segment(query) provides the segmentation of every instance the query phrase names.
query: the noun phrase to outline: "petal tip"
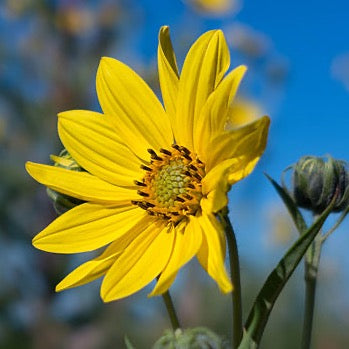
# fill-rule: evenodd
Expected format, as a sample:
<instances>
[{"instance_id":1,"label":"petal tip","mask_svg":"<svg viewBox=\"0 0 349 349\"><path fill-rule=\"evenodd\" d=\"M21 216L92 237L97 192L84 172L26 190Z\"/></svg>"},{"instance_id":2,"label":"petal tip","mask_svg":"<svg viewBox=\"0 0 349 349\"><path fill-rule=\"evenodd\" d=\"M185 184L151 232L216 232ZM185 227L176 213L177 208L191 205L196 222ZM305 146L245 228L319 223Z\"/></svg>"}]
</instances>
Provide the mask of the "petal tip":
<instances>
[{"instance_id":1,"label":"petal tip","mask_svg":"<svg viewBox=\"0 0 349 349\"><path fill-rule=\"evenodd\" d=\"M25 164L25 168L28 173L30 174L30 172L29 172L31 168L33 163L31 161L27 161Z\"/></svg>"},{"instance_id":2,"label":"petal tip","mask_svg":"<svg viewBox=\"0 0 349 349\"><path fill-rule=\"evenodd\" d=\"M56 291L57 293L62 291L68 288L63 286L65 285L61 284L63 283L61 281L60 283L56 285L55 289L55 293Z\"/></svg>"},{"instance_id":3,"label":"petal tip","mask_svg":"<svg viewBox=\"0 0 349 349\"><path fill-rule=\"evenodd\" d=\"M32 178L36 180L36 171L41 164L39 164L29 161L28 160L25 164L25 168L27 172Z\"/></svg>"},{"instance_id":4,"label":"petal tip","mask_svg":"<svg viewBox=\"0 0 349 349\"><path fill-rule=\"evenodd\" d=\"M169 288L164 289L163 284L162 287L158 287L159 285L158 281L155 286L151 292L146 296L149 298L151 298L155 296L159 296L165 293L168 289Z\"/></svg>"},{"instance_id":5,"label":"petal tip","mask_svg":"<svg viewBox=\"0 0 349 349\"><path fill-rule=\"evenodd\" d=\"M106 56L102 56L100 59L100 63L105 62L109 62L107 61L113 60L113 58Z\"/></svg>"},{"instance_id":6,"label":"petal tip","mask_svg":"<svg viewBox=\"0 0 349 349\"><path fill-rule=\"evenodd\" d=\"M105 277L101 285L100 290L100 296L104 303L110 302L110 301L114 300L110 295L110 288L107 288L106 285L106 280Z\"/></svg>"},{"instance_id":7,"label":"petal tip","mask_svg":"<svg viewBox=\"0 0 349 349\"><path fill-rule=\"evenodd\" d=\"M68 118L71 114L71 112L75 112L77 110L67 110L69 111L65 111L57 113L58 121L60 121L60 119L64 118Z\"/></svg>"},{"instance_id":8,"label":"petal tip","mask_svg":"<svg viewBox=\"0 0 349 349\"><path fill-rule=\"evenodd\" d=\"M223 40L225 43L225 37L224 32L220 29L216 29L211 31L212 33L212 38L217 40L218 41Z\"/></svg>"},{"instance_id":9,"label":"petal tip","mask_svg":"<svg viewBox=\"0 0 349 349\"><path fill-rule=\"evenodd\" d=\"M100 291L100 296L101 298L104 303L108 303L112 301L117 300L117 297L115 297L111 296L110 291L111 290L106 290L104 286L103 288L103 282Z\"/></svg>"},{"instance_id":10,"label":"petal tip","mask_svg":"<svg viewBox=\"0 0 349 349\"><path fill-rule=\"evenodd\" d=\"M159 34L162 35L160 34L165 34L169 32L169 25L164 25L160 27Z\"/></svg>"},{"instance_id":11,"label":"petal tip","mask_svg":"<svg viewBox=\"0 0 349 349\"><path fill-rule=\"evenodd\" d=\"M60 118L64 117L64 116L66 112L64 111L62 112L57 113L57 117Z\"/></svg>"},{"instance_id":12,"label":"petal tip","mask_svg":"<svg viewBox=\"0 0 349 349\"><path fill-rule=\"evenodd\" d=\"M113 65L118 62L116 59L110 57L104 56L102 57L101 57L97 71L97 75L102 72L106 70L106 69L110 69L111 65Z\"/></svg>"},{"instance_id":13,"label":"petal tip","mask_svg":"<svg viewBox=\"0 0 349 349\"><path fill-rule=\"evenodd\" d=\"M229 285L225 285L225 286L221 288L221 291L225 294L226 294L230 293L234 291L234 288L232 284L230 283Z\"/></svg>"},{"instance_id":14,"label":"petal tip","mask_svg":"<svg viewBox=\"0 0 349 349\"><path fill-rule=\"evenodd\" d=\"M41 234L39 234L37 235L32 239L32 243L33 247L34 247L39 250L46 251L46 250L47 249L43 248L41 239L39 235Z\"/></svg>"},{"instance_id":15,"label":"petal tip","mask_svg":"<svg viewBox=\"0 0 349 349\"><path fill-rule=\"evenodd\" d=\"M32 239L32 245L35 247L37 247L36 244L37 239L36 236Z\"/></svg>"},{"instance_id":16,"label":"petal tip","mask_svg":"<svg viewBox=\"0 0 349 349\"><path fill-rule=\"evenodd\" d=\"M156 290L154 290L152 291L151 292L147 294L147 298L151 298L155 296L160 295L155 292L154 291Z\"/></svg>"},{"instance_id":17,"label":"petal tip","mask_svg":"<svg viewBox=\"0 0 349 349\"><path fill-rule=\"evenodd\" d=\"M104 303L108 303L112 301L112 299L109 299L107 296L100 294L100 296L102 300Z\"/></svg>"},{"instance_id":18,"label":"petal tip","mask_svg":"<svg viewBox=\"0 0 349 349\"><path fill-rule=\"evenodd\" d=\"M243 64L244 65L240 65L235 69L237 69L241 70L241 74L245 74L248 69L248 67L247 66Z\"/></svg>"},{"instance_id":19,"label":"petal tip","mask_svg":"<svg viewBox=\"0 0 349 349\"><path fill-rule=\"evenodd\" d=\"M264 122L268 124L269 125L271 121L269 116L265 115L262 117L261 118L263 121Z\"/></svg>"}]
</instances>

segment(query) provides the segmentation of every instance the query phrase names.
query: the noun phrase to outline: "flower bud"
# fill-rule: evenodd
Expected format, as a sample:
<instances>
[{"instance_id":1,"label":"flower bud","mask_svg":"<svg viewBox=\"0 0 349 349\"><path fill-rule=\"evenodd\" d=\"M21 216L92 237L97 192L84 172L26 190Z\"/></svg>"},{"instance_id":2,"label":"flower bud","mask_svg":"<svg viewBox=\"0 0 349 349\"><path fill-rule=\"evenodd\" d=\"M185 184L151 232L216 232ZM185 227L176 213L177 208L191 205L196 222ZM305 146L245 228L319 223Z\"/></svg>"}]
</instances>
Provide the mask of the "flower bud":
<instances>
[{"instance_id":1,"label":"flower bud","mask_svg":"<svg viewBox=\"0 0 349 349\"><path fill-rule=\"evenodd\" d=\"M54 207L56 211L59 215L78 205L83 203L84 201L75 198L55 191L47 187L47 193L49 197L53 200ZM50 158L54 162L54 166L63 168L74 171L84 171L71 156L66 149L63 149L59 155L60 156L51 155Z\"/></svg>"},{"instance_id":2,"label":"flower bud","mask_svg":"<svg viewBox=\"0 0 349 349\"><path fill-rule=\"evenodd\" d=\"M329 156L326 157L304 156L295 164L290 167L293 169L292 179L293 183L293 196L295 201L298 206L312 211L316 214L319 214L325 210L333 199L334 195L338 195L332 212L340 212L349 205L349 174L346 161L336 160Z\"/></svg>"},{"instance_id":3,"label":"flower bud","mask_svg":"<svg viewBox=\"0 0 349 349\"><path fill-rule=\"evenodd\" d=\"M220 338L220 337L209 329L202 327L196 327L198 328L187 329L183 330L178 328L176 331L167 330L163 336L157 341L153 347L153 349L200 349L204 348L219 349L228 349L229 347L228 343Z\"/></svg>"},{"instance_id":4,"label":"flower bud","mask_svg":"<svg viewBox=\"0 0 349 349\"><path fill-rule=\"evenodd\" d=\"M53 162L54 162L54 166L61 167L69 170L78 171L84 171L77 163L69 153L66 149L63 149L58 156L52 155L50 157Z\"/></svg>"}]
</instances>

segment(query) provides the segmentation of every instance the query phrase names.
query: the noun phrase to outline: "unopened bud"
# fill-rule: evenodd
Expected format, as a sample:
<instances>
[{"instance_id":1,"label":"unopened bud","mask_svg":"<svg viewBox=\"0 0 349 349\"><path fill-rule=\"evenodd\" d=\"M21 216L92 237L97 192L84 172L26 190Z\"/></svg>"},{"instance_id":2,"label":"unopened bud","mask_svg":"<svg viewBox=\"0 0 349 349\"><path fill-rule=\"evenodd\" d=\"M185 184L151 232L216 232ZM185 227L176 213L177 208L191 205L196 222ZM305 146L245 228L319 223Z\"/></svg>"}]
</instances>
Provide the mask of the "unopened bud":
<instances>
[{"instance_id":1,"label":"unopened bud","mask_svg":"<svg viewBox=\"0 0 349 349\"><path fill-rule=\"evenodd\" d=\"M74 207L83 203L84 201L75 198L55 191L47 187L47 193L49 197L53 200L54 207L57 213L60 215ZM51 155L50 159L54 162L54 166L63 168L74 171L84 171L71 156L65 148L59 155L60 156Z\"/></svg>"},{"instance_id":2,"label":"unopened bud","mask_svg":"<svg viewBox=\"0 0 349 349\"><path fill-rule=\"evenodd\" d=\"M337 197L332 212L340 212L349 205L349 181L348 164L344 161L334 159L330 156L325 157L303 156L296 164L292 165L293 196L296 203L299 207L305 208L310 210L317 214L319 214L325 210L336 194Z\"/></svg>"},{"instance_id":3,"label":"unopened bud","mask_svg":"<svg viewBox=\"0 0 349 349\"><path fill-rule=\"evenodd\" d=\"M230 347L226 341L225 341L212 331L209 329L202 327L196 327L198 328L187 329L183 330L178 328L176 331L167 330L163 336L157 341L153 347L153 349L200 349L204 348L217 349L227 349Z\"/></svg>"}]
</instances>

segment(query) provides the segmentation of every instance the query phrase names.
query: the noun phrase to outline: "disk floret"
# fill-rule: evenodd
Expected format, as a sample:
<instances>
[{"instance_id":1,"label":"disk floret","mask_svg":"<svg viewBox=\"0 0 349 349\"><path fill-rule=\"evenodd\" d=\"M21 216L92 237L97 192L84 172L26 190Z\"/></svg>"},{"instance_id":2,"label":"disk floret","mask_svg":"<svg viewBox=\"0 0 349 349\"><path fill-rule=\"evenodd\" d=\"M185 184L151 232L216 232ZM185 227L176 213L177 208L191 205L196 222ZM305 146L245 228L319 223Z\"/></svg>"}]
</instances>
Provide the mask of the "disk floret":
<instances>
[{"instance_id":1,"label":"disk floret","mask_svg":"<svg viewBox=\"0 0 349 349\"><path fill-rule=\"evenodd\" d=\"M201 181L205 174L205 166L194 153L182 146L174 144L171 150L161 149L158 155L153 149L147 149L151 157L151 161L149 165L142 165L141 168L146 172L142 181L134 181L139 187L138 193L142 199L132 202L145 210L151 215L158 216L176 224L186 216L196 214L200 207L200 201L202 197Z\"/></svg>"}]
</instances>

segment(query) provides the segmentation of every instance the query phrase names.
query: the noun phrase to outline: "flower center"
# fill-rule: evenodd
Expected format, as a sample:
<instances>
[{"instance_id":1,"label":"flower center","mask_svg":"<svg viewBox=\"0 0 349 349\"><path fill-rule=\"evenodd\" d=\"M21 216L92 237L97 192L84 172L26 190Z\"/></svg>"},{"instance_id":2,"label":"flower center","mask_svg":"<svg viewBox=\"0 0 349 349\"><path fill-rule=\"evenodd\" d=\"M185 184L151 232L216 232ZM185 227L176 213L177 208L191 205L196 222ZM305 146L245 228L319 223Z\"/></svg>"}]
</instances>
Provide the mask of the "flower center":
<instances>
[{"instance_id":1,"label":"flower center","mask_svg":"<svg viewBox=\"0 0 349 349\"><path fill-rule=\"evenodd\" d=\"M152 159L149 166L140 166L146 172L142 182L134 181L140 188L137 192L143 199L131 202L137 205L148 212L151 215L160 217L176 224L187 215L195 215L200 207L200 201L202 197L201 180L205 175L204 164L199 160L195 154L191 152L186 148L175 144L170 151L165 149L160 150L160 157L153 149L148 149Z\"/></svg>"}]
</instances>

